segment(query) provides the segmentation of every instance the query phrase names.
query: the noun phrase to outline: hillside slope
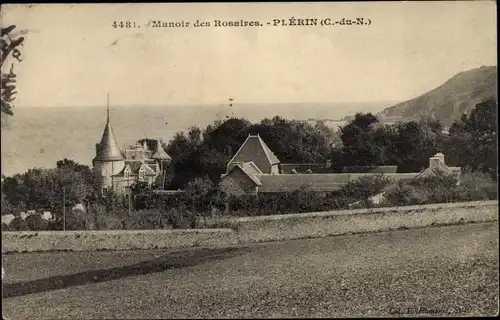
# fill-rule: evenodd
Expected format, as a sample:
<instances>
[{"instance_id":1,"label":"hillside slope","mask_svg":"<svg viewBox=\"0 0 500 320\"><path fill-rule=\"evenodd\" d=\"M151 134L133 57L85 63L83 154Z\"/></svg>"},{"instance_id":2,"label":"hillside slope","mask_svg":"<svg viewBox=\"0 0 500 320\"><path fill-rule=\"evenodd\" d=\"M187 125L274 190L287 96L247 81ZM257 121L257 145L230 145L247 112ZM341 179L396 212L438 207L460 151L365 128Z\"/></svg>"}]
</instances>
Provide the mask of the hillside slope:
<instances>
[{"instance_id":1,"label":"hillside slope","mask_svg":"<svg viewBox=\"0 0 500 320\"><path fill-rule=\"evenodd\" d=\"M395 105L384 110L377 115L379 118L387 121L415 119L425 115L441 121L447 127L460 118L463 113L468 113L479 103L491 97L497 98L497 71L496 66L482 67L457 74L440 86L422 95L410 100Z\"/></svg>"}]
</instances>

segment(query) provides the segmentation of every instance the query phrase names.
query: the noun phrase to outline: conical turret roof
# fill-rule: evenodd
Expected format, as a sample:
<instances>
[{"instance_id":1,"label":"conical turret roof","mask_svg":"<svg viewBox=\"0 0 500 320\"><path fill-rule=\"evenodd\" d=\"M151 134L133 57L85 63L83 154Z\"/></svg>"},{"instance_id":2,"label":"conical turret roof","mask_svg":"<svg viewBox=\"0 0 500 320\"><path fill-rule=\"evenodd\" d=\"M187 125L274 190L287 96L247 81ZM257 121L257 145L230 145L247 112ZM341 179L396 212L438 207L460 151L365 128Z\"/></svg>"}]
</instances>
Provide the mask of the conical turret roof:
<instances>
[{"instance_id":1,"label":"conical turret roof","mask_svg":"<svg viewBox=\"0 0 500 320\"><path fill-rule=\"evenodd\" d=\"M171 160L171 158L165 151L162 147L160 141L158 140L156 140L156 149L151 158L157 160Z\"/></svg>"},{"instance_id":2,"label":"conical turret roof","mask_svg":"<svg viewBox=\"0 0 500 320\"><path fill-rule=\"evenodd\" d=\"M119 147L109 120L109 108L108 106L107 120L105 128L97 151L94 160L101 161L120 161L125 159Z\"/></svg>"}]
</instances>

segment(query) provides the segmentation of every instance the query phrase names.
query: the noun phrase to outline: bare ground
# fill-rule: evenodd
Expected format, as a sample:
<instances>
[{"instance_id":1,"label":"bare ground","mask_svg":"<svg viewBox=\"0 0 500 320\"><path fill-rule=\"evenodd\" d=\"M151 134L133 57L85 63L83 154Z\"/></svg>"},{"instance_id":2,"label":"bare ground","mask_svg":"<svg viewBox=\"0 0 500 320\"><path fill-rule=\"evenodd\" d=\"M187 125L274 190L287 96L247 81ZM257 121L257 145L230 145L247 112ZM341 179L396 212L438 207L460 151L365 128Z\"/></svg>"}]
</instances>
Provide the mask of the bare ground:
<instances>
[{"instance_id":1,"label":"bare ground","mask_svg":"<svg viewBox=\"0 0 500 320\"><path fill-rule=\"evenodd\" d=\"M465 316L496 315L498 311L498 222L356 235L280 242L223 249L193 249L182 251L154 251L28 253L4 255L2 259L6 272L3 288L3 314L7 319L62 318L209 318L276 317L384 317L430 315L435 316Z\"/></svg>"}]
</instances>

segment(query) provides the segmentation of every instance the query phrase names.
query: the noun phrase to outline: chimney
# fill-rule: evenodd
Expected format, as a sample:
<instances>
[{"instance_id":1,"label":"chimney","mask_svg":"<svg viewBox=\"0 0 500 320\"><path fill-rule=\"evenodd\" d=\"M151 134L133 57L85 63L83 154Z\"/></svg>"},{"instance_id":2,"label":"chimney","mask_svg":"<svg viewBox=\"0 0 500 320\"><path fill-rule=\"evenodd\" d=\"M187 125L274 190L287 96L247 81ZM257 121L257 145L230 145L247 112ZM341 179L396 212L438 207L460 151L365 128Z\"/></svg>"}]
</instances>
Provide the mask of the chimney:
<instances>
[{"instance_id":1,"label":"chimney","mask_svg":"<svg viewBox=\"0 0 500 320\"><path fill-rule=\"evenodd\" d=\"M99 151L100 145L101 144L97 143L95 145L96 155Z\"/></svg>"},{"instance_id":2,"label":"chimney","mask_svg":"<svg viewBox=\"0 0 500 320\"><path fill-rule=\"evenodd\" d=\"M437 169L439 170L443 168L445 164L444 154L440 153L438 153L434 155L435 156L429 158L429 168L432 170Z\"/></svg>"}]
</instances>

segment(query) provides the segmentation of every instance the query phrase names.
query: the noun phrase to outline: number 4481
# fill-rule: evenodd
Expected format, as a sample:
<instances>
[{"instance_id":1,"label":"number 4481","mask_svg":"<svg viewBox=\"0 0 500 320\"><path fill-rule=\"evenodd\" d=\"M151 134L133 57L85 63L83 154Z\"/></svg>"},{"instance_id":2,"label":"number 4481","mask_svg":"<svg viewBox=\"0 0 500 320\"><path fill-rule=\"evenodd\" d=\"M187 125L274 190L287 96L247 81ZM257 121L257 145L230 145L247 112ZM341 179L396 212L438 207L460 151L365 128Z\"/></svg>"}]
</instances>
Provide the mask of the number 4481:
<instances>
[{"instance_id":1,"label":"number 4481","mask_svg":"<svg viewBox=\"0 0 500 320\"><path fill-rule=\"evenodd\" d=\"M113 28L136 28L136 24L135 22L125 21L118 21L120 22L114 21L112 25Z\"/></svg>"}]
</instances>

